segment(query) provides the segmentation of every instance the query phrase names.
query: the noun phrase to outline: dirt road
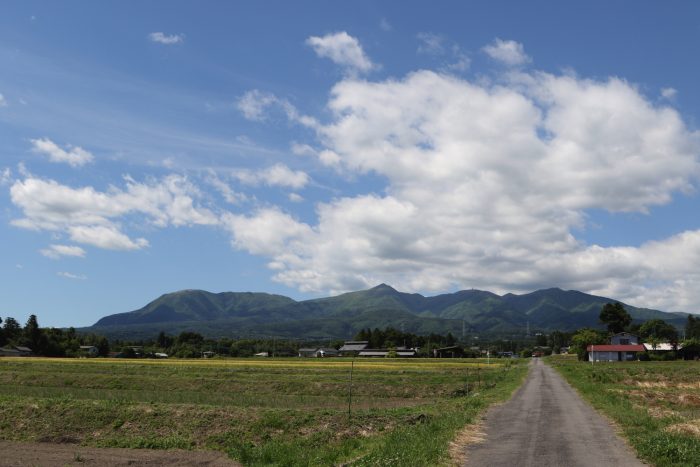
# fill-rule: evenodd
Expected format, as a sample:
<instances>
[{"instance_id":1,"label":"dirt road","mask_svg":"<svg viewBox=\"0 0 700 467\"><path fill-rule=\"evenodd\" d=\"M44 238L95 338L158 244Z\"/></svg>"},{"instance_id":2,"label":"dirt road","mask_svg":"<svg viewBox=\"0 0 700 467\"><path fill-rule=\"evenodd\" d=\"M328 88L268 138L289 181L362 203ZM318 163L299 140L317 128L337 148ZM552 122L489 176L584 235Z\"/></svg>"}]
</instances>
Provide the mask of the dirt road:
<instances>
[{"instance_id":1,"label":"dirt road","mask_svg":"<svg viewBox=\"0 0 700 467\"><path fill-rule=\"evenodd\" d=\"M106 467L129 466L164 466L183 467L187 466L210 467L235 467L240 465L228 459L224 453L199 451L132 449L108 448L93 448L67 444L33 443L0 441L0 467L18 467L95 466Z\"/></svg>"},{"instance_id":2,"label":"dirt road","mask_svg":"<svg viewBox=\"0 0 700 467\"><path fill-rule=\"evenodd\" d=\"M532 367L525 383L507 403L493 408L487 412L484 428L485 439L482 443L470 445L466 450L467 466L535 466L539 467L558 466L644 466L615 433L611 425L585 402L557 372L537 359L533 359Z\"/></svg>"}]
</instances>

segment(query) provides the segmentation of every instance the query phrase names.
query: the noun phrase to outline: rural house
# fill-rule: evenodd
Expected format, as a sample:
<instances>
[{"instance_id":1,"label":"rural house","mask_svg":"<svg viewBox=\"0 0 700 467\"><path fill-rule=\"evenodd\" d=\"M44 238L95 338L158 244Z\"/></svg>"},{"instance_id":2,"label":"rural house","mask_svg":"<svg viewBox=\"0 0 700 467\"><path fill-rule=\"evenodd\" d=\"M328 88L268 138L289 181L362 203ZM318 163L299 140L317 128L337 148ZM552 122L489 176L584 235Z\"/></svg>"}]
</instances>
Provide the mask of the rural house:
<instances>
[{"instance_id":1,"label":"rural house","mask_svg":"<svg viewBox=\"0 0 700 467\"><path fill-rule=\"evenodd\" d=\"M394 350L386 349L365 349L359 352L358 355L360 357L378 357L382 358L391 356L400 358L404 358L413 357L417 356L417 351L414 349L407 349L403 347L399 347Z\"/></svg>"},{"instance_id":2,"label":"rural house","mask_svg":"<svg viewBox=\"0 0 700 467\"><path fill-rule=\"evenodd\" d=\"M316 355L317 348L299 348L298 352L298 356L301 357L315 357Z\"/></svg>"},{"instance_id":3,"label":"rural house","mask_svg":"<svg viewBox=\"0 0 700 467\"><path fill-rule=\"evenodd\" d=\"M99 353L99 349L95 346L85 345L81 345L80 347L80 351L83 356L92 357L97 357Z\"/></svg>"},{"instance_id":4,"label":"rural house","mask_svg":"<svg viewBox=\"0 0 700 467\"><path fill-rule=\"evenodd\" d=\"M588 360L592 362L597 361L605 362L624 361L632 361L637 359L637 352L645 352L645 346L639 343L639 336L624 332L613 335L610 340L610 344L598 345L591 345L587 346Z\"/></svg>"},{"instance_id":5,"label":"rural house","mask_svg":"<svg viewBox=\"0 0 700 467\"><path fill-rule=\"evenodd\" d=\"M338 351L341 356L353 356L357 355L360 351L364 350L368 347L369 343L368 341L346 341L342 347Z\"/></svg>"},{"instance_id":6,"label":"rural house","mask_svg":"<svg viewBox=\"0 0 700 467\"><path fill-rule=\"evenodd\" d=\"M33 355L33 351L29 348L24 346L9 346L0 348L0 356L29 356Z\"/></svg>"},{"instance_id":7,"label":"rural house","mask_svg":"<svg viewBox=\"0 0 700 467\"><path fill-rule=\"evenodd\" d=\"M331 348L319 348L316 352L316 357L322 358L327 357L337 357L339 354L337 349Z\"/></svg>"}]
</instances>

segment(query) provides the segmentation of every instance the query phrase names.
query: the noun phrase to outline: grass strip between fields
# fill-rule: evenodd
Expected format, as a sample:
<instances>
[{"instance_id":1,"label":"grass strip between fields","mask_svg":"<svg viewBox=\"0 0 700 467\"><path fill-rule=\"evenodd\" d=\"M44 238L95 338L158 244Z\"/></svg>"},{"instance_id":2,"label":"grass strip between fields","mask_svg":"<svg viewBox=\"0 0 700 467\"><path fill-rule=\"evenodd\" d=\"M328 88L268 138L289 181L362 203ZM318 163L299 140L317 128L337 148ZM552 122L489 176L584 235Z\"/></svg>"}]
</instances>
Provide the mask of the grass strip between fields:
<instances>
[{"instance_id":1,"label":"grass strip between fields","mask_svg":"<svg viewBox=\"0 0 700 467\"><path fill-rule=\"evenodd\" d=\"M553 357L547 359L585 399L614 422L641 459L655 466L700 466L700 364L696 362L638 362L590 363L564 357Z\"/></svg>"}]
</instances>

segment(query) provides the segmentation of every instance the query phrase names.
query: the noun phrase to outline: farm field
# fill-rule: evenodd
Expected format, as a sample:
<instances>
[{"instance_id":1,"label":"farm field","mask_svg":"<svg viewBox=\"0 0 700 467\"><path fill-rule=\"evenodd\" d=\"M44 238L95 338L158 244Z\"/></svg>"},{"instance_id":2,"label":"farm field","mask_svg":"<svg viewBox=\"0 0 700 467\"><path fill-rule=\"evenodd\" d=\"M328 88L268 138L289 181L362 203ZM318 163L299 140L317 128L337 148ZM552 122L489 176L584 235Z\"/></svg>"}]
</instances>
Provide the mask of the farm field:
<instances>
[{"instance_id":1,"label":"farm field","mask_svg":"<svg viewBox=\"0 0 700 467\"><path fill-rule=\"evenodd\" d=\"M604 413L615 422L624 436L642 459L656 466L700 466L700 363L691 361L596 363L581 362L565 357L552 357L547 360L595 407Z\"/></svg>"},{"instance_id":2,"label":"farm field","mask_svg":"<svg viewBox=\"0 0 700 467\"><path fill-rule=\"evenodd\" d=\"M348 413L351 359L299 359L145 360L0 358L0 439L12 441L37 441L98 447L217 450L246 465L437 465L450 463L448 448L456 433L490 403L507 398L521 382L527 370L525 362L505 360L424 360L355 360L352 377L352 402Z\"/></svg>"}]
</instances>

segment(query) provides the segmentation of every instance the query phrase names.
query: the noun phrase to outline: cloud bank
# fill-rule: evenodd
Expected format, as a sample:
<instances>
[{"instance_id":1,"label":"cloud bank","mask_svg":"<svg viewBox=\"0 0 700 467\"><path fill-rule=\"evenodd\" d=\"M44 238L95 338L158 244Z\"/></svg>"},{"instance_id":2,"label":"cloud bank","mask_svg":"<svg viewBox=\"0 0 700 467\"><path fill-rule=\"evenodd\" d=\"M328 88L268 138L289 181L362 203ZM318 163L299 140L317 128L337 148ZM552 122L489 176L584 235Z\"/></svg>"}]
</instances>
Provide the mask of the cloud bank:
<instances>
[{"instance_id":1,"label":"cloud bank","mask_svg":"<svg viewBox=\"0 0 700 467\"><path fill-rule=\"evenodd\" d=\"M319 162L356 176L375 174L387 179L385 193L342 197L317 205L315 224L304 223L277 207L229 217L225 223L232 233L234 247L271 258L269 264L279 282L310 292L338 292L389 282L405 290L435 291L473 287L504 291L525 291L552 286L574 288L668 309L681 309L700 304L700 273L690 267L700 259L700 231L691 231L637 247L605 247L583 244L572 232L585 227L588 209L646 213L650 207L670 202L675 193L692 191L700 173L697 133L689 130L674 109L654 104L629 83L617 78L594 80L544 73L507 72L491 83L474 82L431 71L417 71L400 80L371 81L344 80L333 86L327 108L332 118L317 128ZM498 40L490 53L512 66L526 61L520 47Z\"/></svg>"}]
</instances>

